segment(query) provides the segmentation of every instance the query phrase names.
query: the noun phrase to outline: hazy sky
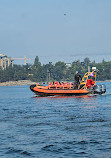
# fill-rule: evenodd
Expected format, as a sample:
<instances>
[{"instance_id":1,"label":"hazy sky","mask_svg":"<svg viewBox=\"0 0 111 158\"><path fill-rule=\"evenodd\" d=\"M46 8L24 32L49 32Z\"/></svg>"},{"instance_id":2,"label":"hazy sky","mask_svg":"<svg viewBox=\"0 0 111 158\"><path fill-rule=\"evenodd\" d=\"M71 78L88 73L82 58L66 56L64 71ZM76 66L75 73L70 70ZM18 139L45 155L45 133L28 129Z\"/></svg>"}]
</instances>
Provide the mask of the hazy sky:
<instances>
[{"instance_id":1,"label":"hazy sky","mask_svg":"<svg viewBox=\"0 0 111 158\"><path fill-rule=\"evenodd\" d=\"M58 61L59 59L68 62L74 61L77 58L81 58L87 56L92 57L96 60L98 58L107 56L109 60L111 56L111 0L0 0L0 54L5 54L12 57L24 57L24 56L33 58L38 55L42 63L47 63L50 61Z\"/></svg>"}]
</instances>

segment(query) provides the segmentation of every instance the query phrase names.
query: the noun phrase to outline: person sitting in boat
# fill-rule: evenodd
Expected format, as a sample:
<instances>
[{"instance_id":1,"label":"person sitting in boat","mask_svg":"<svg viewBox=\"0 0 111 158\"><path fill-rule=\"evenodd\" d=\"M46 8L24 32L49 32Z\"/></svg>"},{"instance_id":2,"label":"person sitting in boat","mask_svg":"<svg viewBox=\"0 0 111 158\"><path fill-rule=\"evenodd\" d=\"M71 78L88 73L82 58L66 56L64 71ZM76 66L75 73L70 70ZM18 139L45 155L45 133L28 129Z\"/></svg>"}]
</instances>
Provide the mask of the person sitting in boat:
<instances>
[{"instance_id":1,"label":"person sitting in boat","mask_svg":"<svg viewBox=\"0 0 111 158\"><path fill-rule=\"evenodd\" d=\"M50 87L52 84L50 81L49 83Z\"/></svg>"},{"instance_id":2,"label":"person sitting in boat","mask_svg":"<svg viewBox=\"0 0 111 158\"><path fill-rule=\"evenodd\" d=\"M75 81L74 86L75 84L74 89L77 89L80 83L80 82L82 79L81 75L77 72L79 71L76 71L74 77Z\"/></svg>"}]
</instances>

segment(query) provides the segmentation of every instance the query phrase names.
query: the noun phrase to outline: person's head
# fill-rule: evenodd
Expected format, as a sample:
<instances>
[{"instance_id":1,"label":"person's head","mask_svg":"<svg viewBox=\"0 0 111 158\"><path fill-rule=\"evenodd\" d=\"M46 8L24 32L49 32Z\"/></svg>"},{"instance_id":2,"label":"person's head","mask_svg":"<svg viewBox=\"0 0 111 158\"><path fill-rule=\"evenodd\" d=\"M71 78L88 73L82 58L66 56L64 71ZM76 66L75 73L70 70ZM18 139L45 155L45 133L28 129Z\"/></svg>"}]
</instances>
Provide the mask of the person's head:
<instances>
[{"instance_id":1,"label":"person's head","mask_svg":"<svg viewBox=\"0 0 111 158\"><path fill-rule=\"evenodd\" d=\"M78 74L78 71L74 72L77 74Z\"/></svg>"}]
</instances>

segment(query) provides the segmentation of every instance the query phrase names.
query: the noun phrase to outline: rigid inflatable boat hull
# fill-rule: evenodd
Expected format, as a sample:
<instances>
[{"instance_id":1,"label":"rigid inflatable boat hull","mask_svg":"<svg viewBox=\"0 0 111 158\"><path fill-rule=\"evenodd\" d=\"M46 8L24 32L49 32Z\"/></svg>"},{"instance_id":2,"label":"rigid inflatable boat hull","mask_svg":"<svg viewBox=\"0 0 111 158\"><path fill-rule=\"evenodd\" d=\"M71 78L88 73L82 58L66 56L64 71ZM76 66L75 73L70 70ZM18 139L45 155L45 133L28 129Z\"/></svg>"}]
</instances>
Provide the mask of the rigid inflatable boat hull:
<instances>
[{"instance_id":1,"label":"rigid inflatable boat hull","mask_svg":"<svg viewBox=\"0 0 111 158\"><path fill-rule=\"evenodd\" d=\"M56 96L54 95L64 96L79 95L85 95L89 93L89 91L84 89L82 90L67 89L48 89L44 86L45 87L40 86L39 89L37 86L31 85L30 87L31 91L32 91L36 94L42 96Z\"/></svg>"}]
</instances>

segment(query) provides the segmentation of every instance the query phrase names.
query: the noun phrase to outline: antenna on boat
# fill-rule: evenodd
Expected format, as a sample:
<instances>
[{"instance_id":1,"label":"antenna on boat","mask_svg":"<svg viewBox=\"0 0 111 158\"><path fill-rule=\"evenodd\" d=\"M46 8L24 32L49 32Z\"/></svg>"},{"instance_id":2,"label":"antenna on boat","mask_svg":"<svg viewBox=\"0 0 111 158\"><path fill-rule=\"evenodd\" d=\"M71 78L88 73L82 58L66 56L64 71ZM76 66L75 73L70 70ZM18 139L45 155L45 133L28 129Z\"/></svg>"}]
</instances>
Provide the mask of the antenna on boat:
<instances>
[{"instance_id":1,"label":"antenna on boat","mask_svg":"<svg viewBox=\"0 0 111 158\"><path fill-rule=\"evenodd\" d=\"M50 79L50 73L48 69L47 70L47 85L49 83Z\"/></svg>"},{"instance_id":2,"label":"antenna on boat","mask_svg":"<svg viewBox=\"0 0 111 158\"><path fill-rule=\"evenodd\" d=\"M90 72L90 66L88 66L88 72Z\"/></svg>"}]
</instances>

